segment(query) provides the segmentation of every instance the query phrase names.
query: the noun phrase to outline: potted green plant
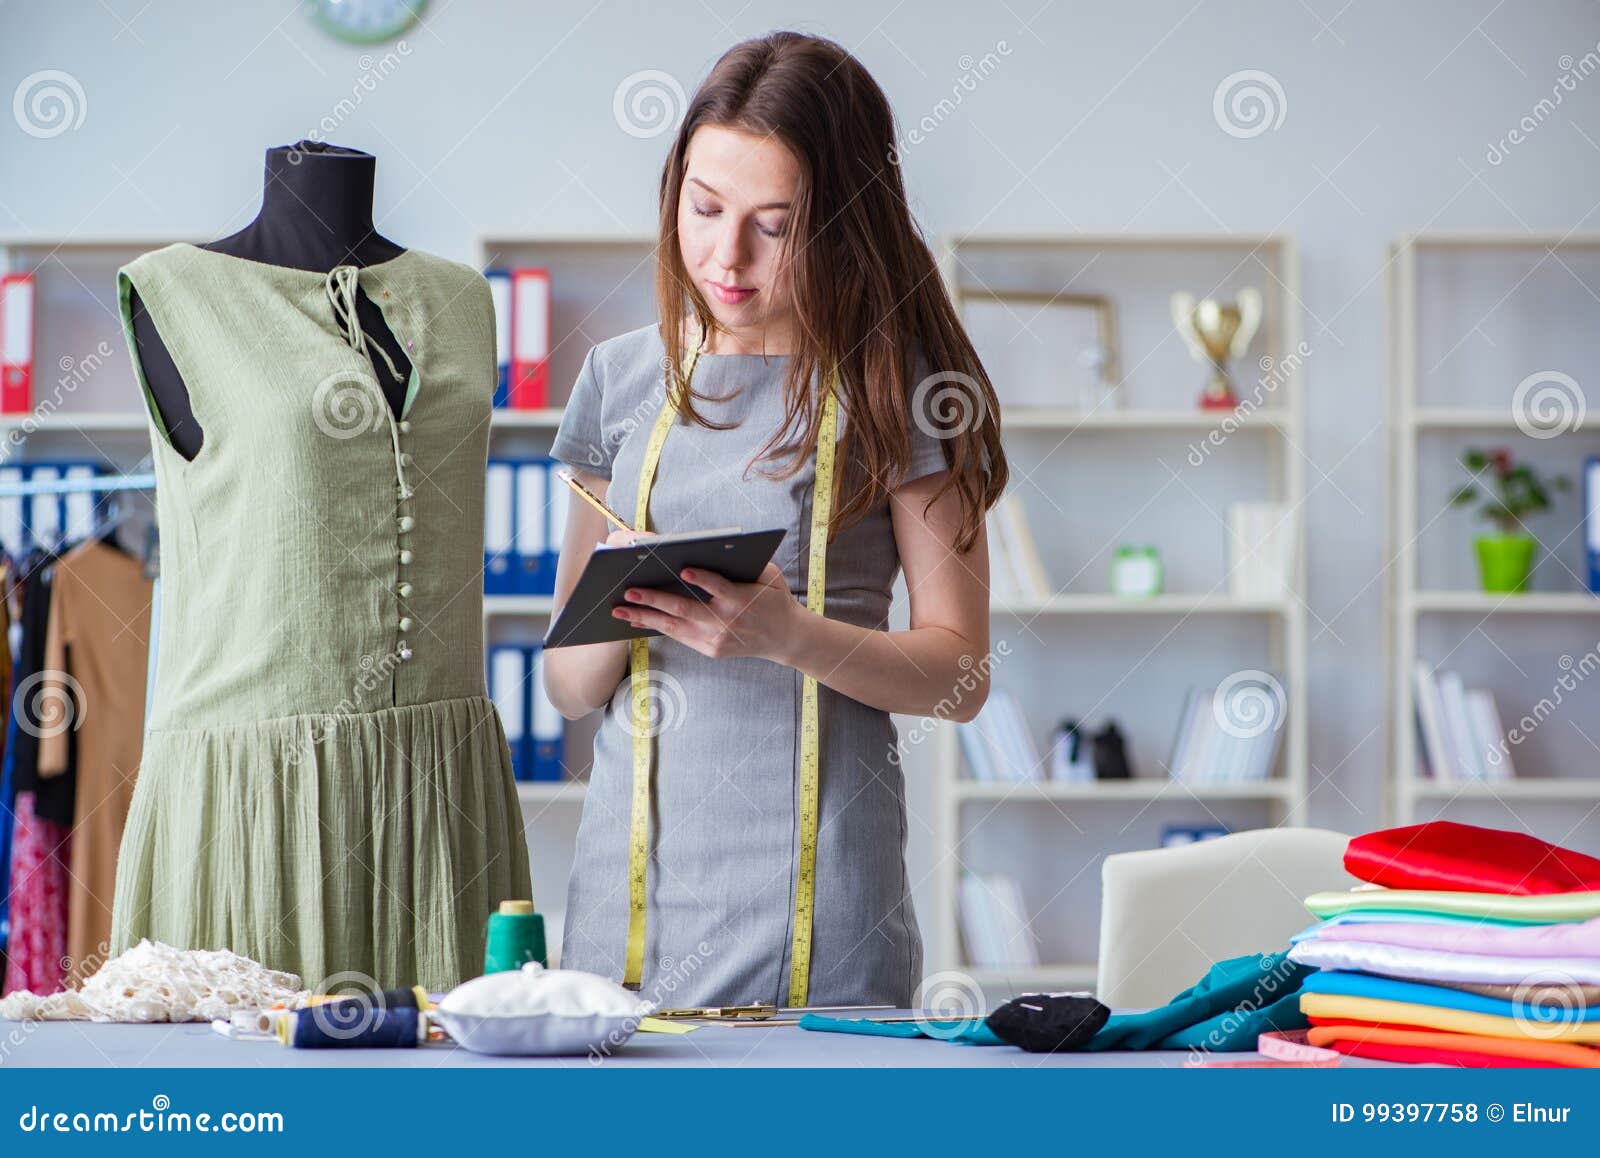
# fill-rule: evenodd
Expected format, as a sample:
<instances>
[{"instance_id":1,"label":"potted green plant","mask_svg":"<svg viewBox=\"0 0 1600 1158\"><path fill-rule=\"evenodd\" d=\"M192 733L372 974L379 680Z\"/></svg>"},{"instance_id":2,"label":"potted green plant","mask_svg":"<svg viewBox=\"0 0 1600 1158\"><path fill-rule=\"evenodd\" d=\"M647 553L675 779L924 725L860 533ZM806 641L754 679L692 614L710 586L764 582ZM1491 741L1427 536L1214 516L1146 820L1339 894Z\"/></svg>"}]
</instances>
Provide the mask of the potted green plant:
<instances>
[{"instance_id":1,"label":"potted green plant","mask_svg":"<svg viewBox=\"0 0 1600 1158\"><path fill-rule=\"evenodd\" d=\"M1457 489L1450 502L1457 507L1481 501L1480 514L1497 528L1498 534L1479 536L1475 541L1483 591L1495 593L1524 592L1532 569L1537 542L1526 531L1526 520L1551 508L1551 490L1569 490L1570 480L1560 476L1541 477L1531 466L1516 462L1508 449L1485 450L1468 447L1460 461L1475 478Z\"/></svg>"}]
</instances>

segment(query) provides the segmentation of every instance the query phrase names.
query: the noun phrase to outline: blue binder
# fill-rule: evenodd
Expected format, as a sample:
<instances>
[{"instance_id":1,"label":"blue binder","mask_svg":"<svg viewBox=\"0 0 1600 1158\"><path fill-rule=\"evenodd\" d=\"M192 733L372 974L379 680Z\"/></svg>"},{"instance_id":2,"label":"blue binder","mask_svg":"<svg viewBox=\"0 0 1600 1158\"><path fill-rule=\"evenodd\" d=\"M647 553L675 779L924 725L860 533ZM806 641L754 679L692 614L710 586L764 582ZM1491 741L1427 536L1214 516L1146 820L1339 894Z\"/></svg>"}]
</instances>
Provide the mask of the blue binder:
<instances>
[{"instance_id":1,"label":"blue binder","mask_svg":"<svg viewBox=\"0 0 1600 1158\"><path fill-rule=\"evenodd\" d=\"M516 525L515 550L517 558L516 590L521 594L546 595L554 592L553 555L549 552L548 522L551 474L548 467L549 459L533 458L519 461L516 467L516 488L515 499Z\"/></svg>"},{"instance_id":2,"label":"blue binder","mask_svg":"<svg viewBox=\"0 0 1600 1158\"><path fill-rule=\"evenodd\" d=\"M528 648L530 676L530 707L531 777L537 781L561 781L564 777L563 761L564 753L564 719L545 694L543 679L544 651L539 645Z\"/></svg>"},{"instance_id":3,"label":"blue binder","mask_svg":"<svg viewBox=\"0 0 1600 1158\"><path fill-rule=\"evenodd\" d=\"M484 548L484 592L488 595L512 594L517 591L518 569L515 565L515 504L516 460L491 458L488 462L486 473Z\"/></svg>"},{"instance_id":4,"label":"blue binder","mask_svg":"<svg viewBox=\"0 0 1600 1158\"><path fill-rule=\"evenodd\" d=\"M561 464L554 457L545 460L548 473L547 496L546 574L547 578L544 594L554 594L559 555L564 539L567 517L571 502L579 501L555 474Z\"/></svg>"},{"instance_id":5,"label":"blue binder","mask_svg":"<svg viewBox=\"0 0 1600 1158\"><path fill-rule=\"evenodd\" d=\"M496 408L506 408L509 404L509 393L512 331L511 316L511 277L507 270L491 269L484 274L489 285L494 308L497 364L497 382L492 404Z\"/></svg>"},{"instance_id":6,"label":"blue binder","mask_svg":"<svg viewBox=\"0 0 1600 1158\"><path fill-rule=\"evenodd\" d=\"M488 649L488 680L490 695L500 717L510 751L515 779L531 779L532 771L528 741L529 689L526 648L514 645L498 645Z\"/></svg>"}]
</instances>

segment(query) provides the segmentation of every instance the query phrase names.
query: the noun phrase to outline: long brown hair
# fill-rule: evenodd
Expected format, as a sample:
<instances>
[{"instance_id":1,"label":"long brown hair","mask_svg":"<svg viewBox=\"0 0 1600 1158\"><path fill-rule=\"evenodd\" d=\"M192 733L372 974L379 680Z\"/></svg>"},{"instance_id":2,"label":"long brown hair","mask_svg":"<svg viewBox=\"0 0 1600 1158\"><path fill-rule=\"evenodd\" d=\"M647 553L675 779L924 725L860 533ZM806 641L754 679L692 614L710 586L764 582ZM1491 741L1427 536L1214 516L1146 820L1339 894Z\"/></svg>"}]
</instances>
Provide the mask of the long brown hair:
<instances>
[{"instance_id":1,"label":"long brown hair","mask_svg":"<svg viewBox=\"0 0 1600 1158\"><path fill-rule=\"evenodd\" d=\"M985 513L1002 495L1008 478L995 392L938 274L937 264L909 211L895 143L893 114L883 92L862 65L835 42L786 31L739 43L720 58L691 101L665 164L661 182L657 285L659 319L668 372L677 377L685 346L684 318L691 314L707 332L714 324L710 308L683 265L676 222L690 140L697 129L711 124L776 139L794 155L802 172L778 266L788 274L797 317L796 340L785 384L785 420L758 457L768 457L797 433L792 460L773 477L789 477L805 464L822 419L809 384L828 368L836 369L839 403L847 416L830 538L886 499L900 485L910 464L912 422L940 439L950 476L934 497L956 487L963 509L955 547L965 553L978 539ZM693 388L679 390L679 411L691 422L718 428L695 410Z\"/></svg>"}]
</instances>

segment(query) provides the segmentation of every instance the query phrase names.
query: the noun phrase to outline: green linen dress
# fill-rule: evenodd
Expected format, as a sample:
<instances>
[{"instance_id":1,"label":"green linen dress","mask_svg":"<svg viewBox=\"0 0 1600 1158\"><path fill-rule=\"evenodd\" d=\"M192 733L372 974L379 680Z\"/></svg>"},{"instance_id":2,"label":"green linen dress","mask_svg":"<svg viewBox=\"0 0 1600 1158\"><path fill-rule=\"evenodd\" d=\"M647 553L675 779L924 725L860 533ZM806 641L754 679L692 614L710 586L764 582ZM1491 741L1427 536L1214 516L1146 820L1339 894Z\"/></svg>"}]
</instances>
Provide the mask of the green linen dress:
<instances>
[{"instance_id":1,"label":"green linen dress","mask_svg":"<svg viewBox=\"0 0 1600 1158\"><path fill-rule=\"evenodd\" d=\"M349 982L448 988L481 972L486 918L501 900L531 896L528 855L506 739L485 687L481 586L484 483L495 364L494 315L487 283L471 268L414 250L365 269L344 265L328 273L283 268L179 243L145 255L118 270L119 307L136 368L129 295L135 287L186 385L205 439L193 462L174 451L139 370L151 429L162 545L161 629L142 759L118 863L111 954L148 938L185 948L228 948L324 991ZM377 304L414 365L402 413L396 420L376 381L353 303L359 289Z\"/></svg>"}]
</instances>

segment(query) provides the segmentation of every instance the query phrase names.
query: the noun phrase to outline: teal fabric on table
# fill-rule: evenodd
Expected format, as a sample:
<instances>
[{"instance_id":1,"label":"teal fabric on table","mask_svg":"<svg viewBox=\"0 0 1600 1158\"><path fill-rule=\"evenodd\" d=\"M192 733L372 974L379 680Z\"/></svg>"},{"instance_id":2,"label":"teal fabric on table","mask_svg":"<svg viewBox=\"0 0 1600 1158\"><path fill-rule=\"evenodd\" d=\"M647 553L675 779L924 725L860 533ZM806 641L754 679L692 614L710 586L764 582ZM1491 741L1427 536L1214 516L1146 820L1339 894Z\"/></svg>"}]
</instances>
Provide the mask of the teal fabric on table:
<instances>
[{"instance_id":1,"label":"teal fabric on table","mask_svg":"<svg viewBox=\"0 0 1600 1158\"><path fill-rule=\"evenodd\" d=\"M1307 1028L1309 1022L1299 1009L1298 994L1305 979L1317 970L1289 960L1284 954L1253 954L1216 963L1198 983L1174 997L1167 1005L1139 1013L1115 1013L1085 1047L1085 1051L1202 1049L1219 1052L1256 1050L1259 1033Z\"/></svg>"},{"instance_id":2,"label":"teal fabric on table","mask_svg":"<svg viewBox=\"0 0 1600 1158\"><path fill-rule=\"evenodd\" d=\"M1578 1022L1600 1022L1600 1008L1587 1007L1580 997L1574 997L1570 1008L1565 1002L1559 1005L1538 1001L1511 1001L1438 985L1385 977L1356 971L1323 969L1303 984L1305 992L1335 994L1418 1004L1539 1022L1557 1018L1563 1024Z\"/></svg>"},{"instance_id":3,"label":"teal fabric on table","mask_svg":"<svg viewBox=\"0 0 1600 1158\"><path fill-rule=\"evenodd\" d=\"M983 1018L945 1020L935 1019L913 1022L880 1022L865 1018L855 1019L836 1018L813 1014L803 1014L798 1022L800 1029L902 1038L929 1037L958 1044L985 1046L1007 1044L988 1028Z\"/></svg>"}]
</instances>

